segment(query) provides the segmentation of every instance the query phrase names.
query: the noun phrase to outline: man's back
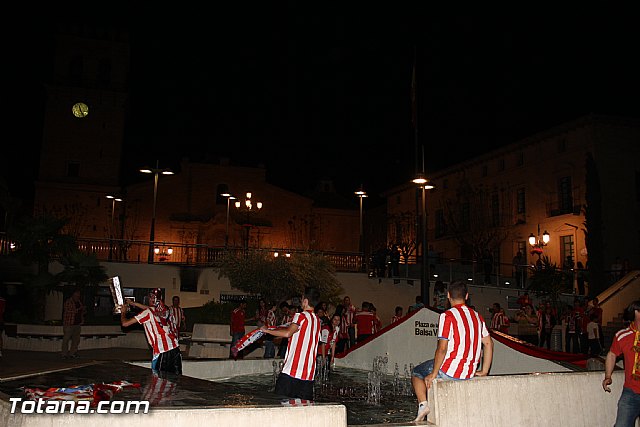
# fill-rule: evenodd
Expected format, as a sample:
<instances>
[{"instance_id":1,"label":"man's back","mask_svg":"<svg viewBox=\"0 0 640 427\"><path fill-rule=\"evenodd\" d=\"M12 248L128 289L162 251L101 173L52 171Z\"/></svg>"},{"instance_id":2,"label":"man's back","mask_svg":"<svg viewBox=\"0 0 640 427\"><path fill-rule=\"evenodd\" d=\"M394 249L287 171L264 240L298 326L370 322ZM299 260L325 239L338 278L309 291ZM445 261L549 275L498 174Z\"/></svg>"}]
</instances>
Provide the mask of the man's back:
<instances>
[{"instance_id":1,"label":"man's back","mask_svg":"<svg viewBox=\"0 0 640 427\"><path fill-rule=\"evenodd\" d=\"M451 377L461 379L472 378L476 371L481 351L481 339L489 334L483 318L474 310L463 304L459 304L444 312L440 315L439 324L438 338L448 340L447 352L441 368L442 372Z\"/></svg>"},{"instance_id":2,"label":"man's back","mask_svg":"<svg viewBox=\"0 0 640 427\"><path fill-rule=\"evenodd\" d=\"M282 373L301 380L314 380L317 347L320 337L320 332L321 326L319 318L312 311L306 311L294 314L293 323L297 324L299 328L298 332L289 337L287 350Z\"/></svg>"}]
</instances>

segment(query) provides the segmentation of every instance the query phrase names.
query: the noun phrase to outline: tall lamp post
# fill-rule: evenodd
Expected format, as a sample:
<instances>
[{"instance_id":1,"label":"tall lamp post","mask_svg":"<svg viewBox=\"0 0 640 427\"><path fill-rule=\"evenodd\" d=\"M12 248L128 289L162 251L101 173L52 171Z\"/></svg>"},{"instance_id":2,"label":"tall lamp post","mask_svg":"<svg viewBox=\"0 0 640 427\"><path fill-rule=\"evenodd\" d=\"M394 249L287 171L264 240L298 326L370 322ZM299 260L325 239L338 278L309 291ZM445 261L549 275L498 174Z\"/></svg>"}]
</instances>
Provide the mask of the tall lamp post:
<instances>
[{"instance_id":1,"label":"tall lamp post","mask_svg":"<svg viewBox=\"0 0 640 427\"><path fill-rule=\"evenodd\" d=\"M123 200L122 198L112 195L107 195L105 196L107 199L111 199L112 203L111 212L111 218L109 238L109 251L108 260L111 261L113 257L113 234L114 224L115 202L122 202Z\"/></svg>"},{"instance_id":2,"label":"tall lamp post","mask_svg":"<svg viewBox=\"0 0 640 427\"><path fill-rule=\"evenodd\" d=\"M364 271L365 262L364 255L364 250L363 227L363 198L368 197L366 193L363 188L361 184L360 190L353 192L359 199L359 252L361 253L362 259L361 267Z\"/></svg>"},{"instance_id":3,"label":"tall lamp post","mask_svg":"<svg viewBox=\"0 0 640 427\"><path fill-rule=\"evenodd\" d=\"M424 173L418 173L412 182L418 185L421 190L421 238L422 254L421 277L421 294L424 305L429 305L429 294L430 292L428 255L427 238L427 220L426 197L426 189L433 189L434 187L425 176Z\"/></svg>"},{"instance_id":4,"label":"tall lamp post","mask_svg":"<svg viewBox=\"0 0 640 427\"><path fill-rule=\"evenodd\" d=\"M236 200L235 207L240 211L244 211L246 215L246 220L243 226L245 228L244 249L246 254L248 252L249 236L251 225L249 222L249 216L251 212L259 211L263 208L263 203L259 201L255 202L255 206L252 200L252 193L248 191L245 195L244 204L240 200Z\"/></svg>"},{"instance_id":5,"label":"tall lamp post","mask_svg":"<svg viewBox=\"0 0 640 427\"><path fill-rule=\"evenodd\" d=\"M229 232L229 222L230 204L230 200L235 200L235 197L233 196L229 193L222 193L221 196L226 198L227 200L226 221L225 242L225 248L229 247L228 246Z\"/></svg>"},{"instance_id":6,"label":"tall lamp post","mask_svg":"<svg viewBox=\"0 0 640 427\"><path fill-rule=\"evenodd\" d=\"M153 201L152 216L150 232L150 238L148 254L148 263L153 265L154 259L154 249L155 229L156 209L157 197L158 179L160 174L165 175L172 175L175 173L167 168L159 168L159 161L156 161L156 168L143 168L139 171L143 173L154 174L154 186Z\"/></svg>"}]
</instances>

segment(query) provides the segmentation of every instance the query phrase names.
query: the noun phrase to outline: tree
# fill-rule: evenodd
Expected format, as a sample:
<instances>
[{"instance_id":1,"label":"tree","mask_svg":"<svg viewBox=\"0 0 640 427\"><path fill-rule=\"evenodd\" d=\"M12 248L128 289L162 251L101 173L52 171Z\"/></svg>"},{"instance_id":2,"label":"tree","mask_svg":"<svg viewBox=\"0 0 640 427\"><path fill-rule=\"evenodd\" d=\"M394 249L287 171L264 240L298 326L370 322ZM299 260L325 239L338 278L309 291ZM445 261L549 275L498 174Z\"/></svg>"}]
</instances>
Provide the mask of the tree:
<instances>
[{"instance_id":1,"label":"tree","mask_svg":"<svg viewBox=\"0 0 640 427\"><path fill-rule=\"evenodd\" d=\"M481 259L484 248L492 251L500 246L508 235L505 226L504 214L509 210L499 205L501 201L500 194L478 186L473 187L466 177L460 181L455 198L445 200L443 209L447 224L447 229L455 240L459 243L462 248L470 248L474 259ZM499 206L494 206L495 202Z\"/></svg>"},{"instance_id":2,"label":"tree","mask_svg":"<svg viewBox=\"0 0 640 427\"><path fill-rule=\"evenodd\" d=\"M25 216L14 222L8 231L8 239L16 243L16 250L10 255L15 257L24 265L36 265L36 273L27 273L23 280L30 296L30 305L33 310L32 316L37 320L43 320L46 295L57 288L59 281L49 271L49 265L52 260L70 256L77 248L76 240L72 236L61 233L68 221L62 218L58 218L46 214L36 217Z\"/></svg>"},{"instance_id":3,"label":"tree","mask_svg":"<svg viewBox=\"0 0 640 427\"><path fill-rule=\"evenodd\" d=\"M219 277L227 277L233 287L252 294L258 294L268 301L277 303L302 294L305 287L310 286L317 288L324 300L335 302L342 290L340 284L335 276L335 270L326 258L319 254L309 252L303 253L296 253L290 257L274 257L270 252L250 251L246 254L227 252L219 269Z\"/></svg>"},{"instance_id":4,"label":"tree","mask_svg":"<svg viewBox=\"0 0 640 427\"><path fill-rule=\"evenodd\" d=\"M556 264L551 262L549 256L542 256L542 269L535 270L530 280L528 289L539 296L548 298L554 307L559 308L560 294L571 292L573 285L573 274L562 270Z\"/></svg>"},{"instance_id":5,"label":"tree","mask_svg":"<svg viewBox=\"0 0 640 427\"><path fill-rule=\"evenodd\" d=\"M404 264L408 264L409 259L415 251L417 242L416 217L413 212L400 212L389 216L387 222L389 228L388 233L389 239L391 243L396 245L400 250L403 261Z\"/></svg>"}]
</instances>

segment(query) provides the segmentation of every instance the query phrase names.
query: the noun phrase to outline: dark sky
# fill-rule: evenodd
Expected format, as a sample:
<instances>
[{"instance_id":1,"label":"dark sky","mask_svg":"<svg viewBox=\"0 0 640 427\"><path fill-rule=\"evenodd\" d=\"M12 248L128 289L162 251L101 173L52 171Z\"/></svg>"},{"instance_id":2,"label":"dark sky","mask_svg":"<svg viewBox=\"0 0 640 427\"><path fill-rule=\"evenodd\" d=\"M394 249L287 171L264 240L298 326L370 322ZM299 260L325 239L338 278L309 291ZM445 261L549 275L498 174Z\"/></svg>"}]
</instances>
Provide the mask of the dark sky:
<instances>
[{"instance_id":1,"label":"dark sky","mask_svg":"<svg viewBox=\"0 0 640 427\"><path fill-rule=\"evenodd\" d=\"M238 165L266 165L269 182L303 193L320 177L332 177L339 192L349 197L361 183L372 196L412 178L415 171L415 147L411 125L410 90L414 46L417 54L418 143L425 145L427 173L591 112L639 117L640 67L637 54L640 30L633 12L621 10L581 15L535 16L523 13L510 16L437 16L430 11L391 6L366 13L318 4L315 10L307 3L304 9L291 3L254 6L244 3L222 9L214 3L211 12L177 5L168 10L105 10L97 14L46 14L20 22L22 37L16 37L8 50L13 60L7 64L16 82L9 89L16 148L28 160L41 137L43 83L50 73L49 46L52 17L93 21L96 15L106 22L128 26L131 32L130 114L125 143L127 175L139 180L138 168L159 159L162 165L176 168L182 155L198 161L225 156ZM30 180L29 169L9 159L12 187L19 167L20 187Z\"/></svg>"}]
</instances>

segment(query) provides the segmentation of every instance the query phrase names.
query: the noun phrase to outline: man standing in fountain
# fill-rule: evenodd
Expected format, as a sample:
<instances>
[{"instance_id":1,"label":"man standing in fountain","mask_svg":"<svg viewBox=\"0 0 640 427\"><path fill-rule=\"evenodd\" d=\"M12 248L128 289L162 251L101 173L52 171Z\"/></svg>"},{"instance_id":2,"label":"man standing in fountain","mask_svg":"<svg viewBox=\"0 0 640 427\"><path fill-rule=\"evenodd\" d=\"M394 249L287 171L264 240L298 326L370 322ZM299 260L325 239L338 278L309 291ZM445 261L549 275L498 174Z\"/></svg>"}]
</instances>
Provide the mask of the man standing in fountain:
<instances>
[{"instance_id":1,"label":"man standing in fountain","mask_svg":"<svg viewBox=\"0 0 640 427\"><path fill-rule=\"evenodd\" d=\"M465 303L468 298L467 285L462 281L454 281L449 284L447 296L452 307L439 315L438 340L434 358L418 365L412 370L412 384L419 406L415 423L424 420L429 412L427 397L427 391L431 386L434 379L438 378L444 380L466 380L478 376L487 376L491 366L493 354L493 343L483 318L479 313L468 307ZM477 370L482 346L484 345L481 369Z\"/></svg>"},{"instance_id":2,"label":"man standing in fountain","mask_svg":"<svg viewBox=\"0 0 640 427\"><path fill-rule=\"evenodd\" d=\"M297 398L309 400L313 400L314 378L316 367L316 357L321 328L320 319L314 313L314 308L319 302L318 289L307 287L302 296L301 301L303 312L295 314L291 323L286 329L269 330L265 325L260 328L264 333L279 337L288 338L287 349L282 370L276 382L275 393L290 398Z\"/></svg>"}]
</instances>

